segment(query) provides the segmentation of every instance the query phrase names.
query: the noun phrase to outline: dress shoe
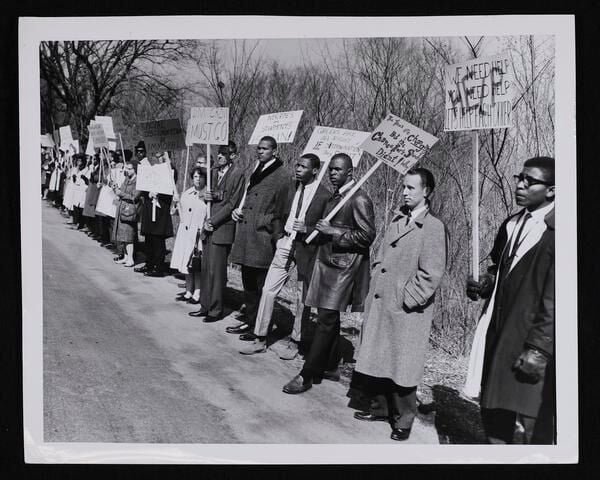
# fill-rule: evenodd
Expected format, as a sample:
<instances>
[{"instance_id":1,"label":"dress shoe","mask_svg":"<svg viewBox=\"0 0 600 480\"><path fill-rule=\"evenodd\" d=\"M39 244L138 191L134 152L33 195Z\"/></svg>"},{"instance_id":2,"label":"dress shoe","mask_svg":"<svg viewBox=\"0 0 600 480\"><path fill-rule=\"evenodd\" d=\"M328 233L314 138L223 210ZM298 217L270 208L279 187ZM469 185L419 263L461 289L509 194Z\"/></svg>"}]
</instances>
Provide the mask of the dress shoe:
<instances>
[{"instance_id":1,"label":"dress shoe","mask_svg":"<svg viewBox=\"0 0 600 480\"><path fill-rule=\"evenodd\" d=\"M194 317L204 317L208 315L208 310L201 308L200 310L193 312L189 312L188 315Z\"/></svg>"},{"instance_id":2,"label":"dress shoe","mask_svg":"<svg viewBox=\"0 0 600 480\"><path fill-rule=\"evenodd\" d=\"M124 255L118 255L114 257L113 256L113 261L115 261L116 262L125 258Z\"/></svg>"},{"instance_id":3,"label":"dress shoe","mask_svg":"<svg viewBox=\"0 0 600 480\"><path fill-rule=\"evenodd\" d=\"M151 270L153 271L148 271L144 273L144 276L160 278L165 276L164 272L163 272L159 270Z\"/></svg>"},{"instance_id":4,"label":"dress shoe","mask_svg":"<svg viewBox=\"0 0 600 480\"><path fill-rule=\"evenodd\" d=\"M204 323L213 323L223 319L223 315L219 315L215 316L211 315L207 315L203 320Z\"/></svg>"},{"instance_id":5,"label":"dress shoe","mask_svg":"<svg viewBox=\"0 0 600 480\"><path fill-rule=\"evenodd\" d=\"M127 263L128 260L126 258L122 258L118 260L115 260L115 263L119 264L123 264Z\"/></svg>"},{"instance_id":6,"label":"dress shoe","mask_svg":"<svg viewBox=\"0 0 600 480\"><path fill-rule=\"evenodd\" d=\"M297 357L298 351L298 347L297 343L290 339L284 346L277 350L279 357L284 360L292 360Z\"/></svg>"},{"instance_id":7,"label":"dress shoe","mask_svg":"<svg viewBox=\"0 0 600 480\"><path fill-rule=\"evenodd\" d=\"M126 267L134 267L135 263L132 261L128 261L122 264Z\"/></svg>"},{"instance_id":8,"label":"dress shoe","mask_svg":"<svg viewBox=\"0 0 600 480\"><path fill-rule=\"evenodd\" d=\"M144 266L134 268L134 271L138 273L145 273L151 270L149 266L145 265L142 265Z\"/></svg>"},{"instance_id":9,"label":"dress shoe","mask_svg":"<svg viewBox=\"0 0 600 480\"><path fill-rule=\"evenodd\" d=\"M248 332L250 329L250 325L244 323L236 326L231 326L226 328L226 332L229 333L236 334L240 334Z\"/></svg>"},{"instance_id":10,"label":"dress shoe","mask_svg":"<svg viewBox=\"0 0 600 480\"><path fill-rule=\"evenodd\" d=\"M187 299L187 303L194 305L196 305L200 304L200 298L196 299L192 297L191 297Z\"/></svg>"},{"instance_id":11,"label":"dress shoe","mask_svg":"<svg viewBox=\"0 0 600 480\"><path fill-rule=\"evenodd\" d=\"M336 382L340 380L340 376L341 376L339 368L334 369L336 370L324 371L323 374L322 378L328 380Z\"/></svg>"},{"instance_id":12,"label":"dress shoe","mask_svg":"<svg viewBox=\"0 0 600 480\"><path fill-rule=\"evenodd\" d=\"M253 341L257 338L255 334L251 332L248 332L241 334L239 337L240 340L245 341Z\"/></svg>"},{"instance_id":13,"label":"dress shoe","mask_svg":"<svg viewBox=\"0 0 600 480\"><path fill-rule=\"evenodd\" d=\"M308 390L312 387L312 380L305 381L301 375L298 375L295 377L283 387L283 392L289 394L297 394L302 393Z\"/></svg>"},{"instance_id":14,"label":"dress shoe","mask_svg":"<svg viewBox=\"0 0 600 480\"><path fill-rule=\"evenodd\" d=\"M354 413L354 418L363 421L373 422L376 421L388 421L388 418L384 416L378 416L373 414L369 412L361 411L359 411Z\"/></svg>"},{"instance_id":15,"label":"dress shoe","mask_svg":"<svg viewBox=\"0 0 600 480\"><path fill-rule=\"evenodd\" d=\"M240 353L246 355L251 355L266 352L266 340L261 340L256 338L252 343L243 347L239 351Z\"/></svg>"},{"instance_id":16,"label":"dress shoe","mask_svg":"<svg viewBox=\"0 0 600 480\"><path fill-rule=\"evenodd\" d=\"M394 428L390 436L391 439L397 441L401 441L406 440L409 438L411 430L410 428Z\"/></svg>"},{"instance_id":17,"label":"dress shoe","mask_svg":"<svg viewBox=\"0 0 600 480\"><path fill-rule=\"evenodd\" d=\"M178 295L175 297L175 301L177 301L182 302L180 301L186 302L193 297L190 297L192 296L187 297L183 294L184 295Z\"/></svg>"}]
</instances>

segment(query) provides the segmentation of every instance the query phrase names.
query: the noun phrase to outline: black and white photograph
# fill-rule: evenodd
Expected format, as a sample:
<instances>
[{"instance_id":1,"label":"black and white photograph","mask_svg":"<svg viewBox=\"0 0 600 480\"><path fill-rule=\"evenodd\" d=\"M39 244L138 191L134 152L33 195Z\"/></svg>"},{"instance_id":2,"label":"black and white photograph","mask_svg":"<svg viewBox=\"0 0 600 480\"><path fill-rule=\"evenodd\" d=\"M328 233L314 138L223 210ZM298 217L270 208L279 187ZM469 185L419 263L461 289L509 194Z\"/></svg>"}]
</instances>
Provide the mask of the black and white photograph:
<instances>
[{"instance_id":1,"label":"black and white photograph","mask_svg":"<svg viewBox=\"0 0 600 480\"><path fill-rule=\"evenodd\" d=\"M21 235L25 462L31 463L503 463L572 463L578 460L576 256L575 48L573 16L435 17L177 17L21 18L19 31Z\"/></svg>"}]
</instances>

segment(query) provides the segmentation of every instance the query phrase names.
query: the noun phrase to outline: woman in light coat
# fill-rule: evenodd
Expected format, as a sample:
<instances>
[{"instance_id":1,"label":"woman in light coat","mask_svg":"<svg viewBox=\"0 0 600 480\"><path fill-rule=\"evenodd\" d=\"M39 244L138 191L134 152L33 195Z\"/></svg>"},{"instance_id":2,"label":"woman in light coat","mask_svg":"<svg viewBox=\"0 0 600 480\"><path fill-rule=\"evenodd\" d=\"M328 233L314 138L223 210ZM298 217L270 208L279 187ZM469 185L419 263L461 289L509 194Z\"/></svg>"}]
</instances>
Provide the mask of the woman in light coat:
<instances>
[{"instance_id":1,"label":"woman in light coat","mask_svg":"<svg viewBox=\"0 0 600 480\"><path fill-rule=\"evenodd\" d=\"M202 231L207 211L207 207L204 201L204 194L206 183L206 170L200 167L195 167L191 174L193 186L182 194L179 203L180 221L171 258L170 267L186 275L186 291L176 297L176 301L186 301L193 304L198 304L200 296L200 271L189 271L188 266L189 261L195 247L202 251L202 243L198 233Z\"/></svg>"}]
</instances>

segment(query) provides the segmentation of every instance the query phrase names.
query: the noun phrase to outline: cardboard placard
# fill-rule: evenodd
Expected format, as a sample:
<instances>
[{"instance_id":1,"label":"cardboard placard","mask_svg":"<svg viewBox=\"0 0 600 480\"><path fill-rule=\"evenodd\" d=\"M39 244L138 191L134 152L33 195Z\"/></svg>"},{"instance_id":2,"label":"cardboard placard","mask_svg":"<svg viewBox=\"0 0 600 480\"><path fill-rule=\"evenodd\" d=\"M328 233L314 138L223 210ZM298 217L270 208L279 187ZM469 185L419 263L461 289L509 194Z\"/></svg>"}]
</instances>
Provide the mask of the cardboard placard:
<instances>
[{"instance_id":1,"label":"cardboard placard","mask_svg":"<svg viewBox=\"0 0 600 480\"><path fill-rule=\"evenodd\" d=\"M470 130L496 128L504 128L512 126L513 90L514 77L509 55L504 54L485 58L478 58L446 67L444 72L445 94L445 131Z\"/></svg>"},{"instance_id":2,"label":"cardboard placard","mask_svg":"<svg viewBox=\"0 0 600 480\"><path fill-rule=\"evenodd\" d=\"M321 126L316 126L303 151L303 154L312 153L318 155L323 165L329 161L334 154L339 153L345 153L349 155L352 160L353 166L356 167L362 155L363 151L360 147L363 142L369 137L370 133L366 132Z\"/></svg>"},{"instance_id":3,"label":"cardboard placard","mask_svg":"<svg viewBox=\"0 0 600 480\"><path fill-rule=\"evenodd\" d=\"M116 139L116 135L114 130L112 117L108 116L95 116L94 121L102 125L105 133L106 137L112 139Z\"/></svg>"},{"instance_id":4,"label":"cardboard placard","mask_svg":"<svg viewBox=\"0 0 600 480\"><path fill-rule=\"evenodd\" d=\"M169 195L173 195L173 172L170 166L166 163L156 164L157 165L147 166L139 165L137 172L136 189L142 191L155 192Z\"/></svg>"},{"instance_id":5,"label":"cardboard placard","mask_svg":"<svg viewBox=\"0 0 600 480\"><path fill-rule=\"evenodd\" d=\"M117 202L117 197L112 188L108 187L107 185L103 185L100 191L96 205L95 211L102 214L115 219L116 214Z\"/></svg>"},{"instance_id":6,"label":"cardboard placard","mask_svg":"<svg viewBox=\"0 0 600 480\"><path fill-rule=\"evenodd\" d=\"M186 145L190 146L195 143L217 145L227 145L229 140L229 108L216 107L212 108L192 107L191 112L191 116L187 124L186 137Z\"/></svg>"},{"instance_id":7,"label":"cardboard placard","mask_svg":"<svg viewBox=\"0 0 600 480\"><path fill-rule=\"evenodd\" d=\"M93 148L109 148L108 140L105 134L104 129L102 124L96 122L92 122L88 127L90 135L90 142L93 142ZM88 150L89 148L89 142L88 144Z\"/></svg>"},{"instance_id":8,"label":"cardboard placard","mask_svg":"<svg viewBox=\"0 0 600 480\"><path fill-rule=\"evenodd\" d=\"M44 147L48 147L52 148L56 145L53 139L51 134L47 133L48 134L41 135L40 138L41 146Z\"/></svg>"},{"instance_id":9,"label":"cardboard placard","mask_svg":"<svg viewBox=\"0 0 600 480\"><path fill-rule=\"evenodd\" d=\"M73 142L73 138L71 128L70 126L63 126L59 128L60 146L59 148L65 152L68 148L69 144Z\"/></svg>"},{"instance_id":10,"label":"cardboard placard","mask_svg":"<svg viewBox=\"0 0 600 480\"><path fill-rule=\"evenodd\" d=\"M147 156L150 158L159 152L180 150L186 148L184 136L179 119L169 119L165 120L158 120L140 123L139 127L141 131L141 135L146 145Z\"/></svg>"},{"instance_id":11,"label":"cardboard placard","mask_svg":"<svg viewBox=\"0 0 600 480\"><path fill-rule=\"evenodd\" d=\"M361 146L364 150L398 171L402 174L406 173L414 164L424 157L438 140L436 137L392 114L388 114Z\"/></svg>"},{"instance_id":12,"label":"cardboard placard","mask_svg":"<svg viewBox=\"0 0 600 480\"><path fill-rule=\"evenodd\" d=\"M279 143L292 143L302 115L303 110L281 112L261 115L258 120L252 135L248 143L250 145L257 145L262 137L267 136L271 136Z\"/></svg>"}]
</instances>

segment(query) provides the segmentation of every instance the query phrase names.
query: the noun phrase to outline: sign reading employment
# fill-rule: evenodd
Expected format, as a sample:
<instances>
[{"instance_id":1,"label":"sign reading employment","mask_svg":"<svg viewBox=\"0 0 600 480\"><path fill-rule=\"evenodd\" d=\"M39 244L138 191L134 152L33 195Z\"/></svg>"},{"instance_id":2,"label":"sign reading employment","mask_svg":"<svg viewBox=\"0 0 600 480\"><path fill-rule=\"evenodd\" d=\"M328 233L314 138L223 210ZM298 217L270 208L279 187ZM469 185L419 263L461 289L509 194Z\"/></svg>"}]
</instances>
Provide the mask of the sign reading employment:
<instances>
[{"instance_id":1,"label":"sign reading employment","mask_svg":"<svg viewBox=\"0 0 600 480\"><path fill-rule=\"evenodd\" d=\"M261 115L258 120L252 135L248 143L250 145L257 145L262 137L267 136L271 136L279 143L292 143L302 115L303 110L282 112Z\"/></svg>"},{"instance_id":2,"label":"sign reading employment","mask_svg":"<svg viewBox=\"0 0 600 480\"><path fill-rule=\"evenodd\" d=\"M361 146L366 151L403 174L426 155L438 140L435 136L428 133L392 114L388 114Z\"/></svg>"},{"instance_id":3,"label":"sign reading employment","mask_svg":"<svg viewBox=\"0 0 600 480\"><path fill-rule=\"evenodd\" d=\"M88 128L90 135L90 139L94 148L109 148L109 144L102 124L93 122L88 126Z\"/></svg>"},{"instance_id":4,"label":"sign reading employment","mask_svg":"<svg viewBox=\"0 0 600 480\"><path fill-rule=\"evenodd\" d=\"M162 163L149 166L145 166L139 165L137 172L136 189L142 191L155 192L169 195L173 195L173 173L171 167L166 163Z\"/></svg>"},{"instance_id":5,"label":"sign reading employment","mask_svg":"<svg viewBox=\"0 0 600 480\"><path fill-rule=\"evenodd\" d=\"M304 149L303 154L310 153L314 153L324 162L330 160L332 156L338 153L345 153L350 156L354 167L356 167L361 157L363 152L360 146L371 134L367 132L320 126L316 126Z\"/></svg>"},{"instance_id":6,"label":"sign reading employment","mask_svg":"<svg viewBox=\"0 0 600 480\"><path fill-rule=\"evenodd\" d=\"M478 58L446 67L444 74L445 80L445 131L503 128L512 126L513 74L508 54L485 58Z\"/></svg>"},{"instance_id":7,"label":"sign reading employment","mask_svg":"<svg viewBox=\"0 0 600 480\"><path fill-rule=\"evenodd\" d=\"M191 112L191 117L188 121L186 135L186 145L190 146L195 143L202 144L227 145L229 140L229 108L223 107L208 108L196 107L192 107Z\"/></svg>"},{"instance_id":8,"label":"sign reading employment","mask_svg":"<svg viewBox=\"0 0 600 480\"><path fill-rule=\"evenodd\" d=\"M174 119L158 120L140 123L139 126L145 143L148 156L159 152L180 150L185 148L185 143L183 133L179 119Z\"/></svg>"}]
</instances>

